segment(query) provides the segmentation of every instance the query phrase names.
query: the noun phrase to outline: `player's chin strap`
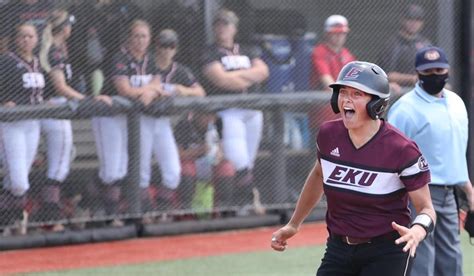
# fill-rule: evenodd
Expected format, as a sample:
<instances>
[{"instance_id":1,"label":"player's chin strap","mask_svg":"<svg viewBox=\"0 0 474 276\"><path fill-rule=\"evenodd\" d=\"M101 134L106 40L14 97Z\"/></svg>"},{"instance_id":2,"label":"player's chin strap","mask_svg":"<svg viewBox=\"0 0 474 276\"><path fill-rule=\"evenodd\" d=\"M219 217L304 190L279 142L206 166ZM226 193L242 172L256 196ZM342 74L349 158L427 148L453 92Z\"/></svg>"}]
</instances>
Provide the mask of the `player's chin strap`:
<instances>
[{"instance_id":1,"label":"player's chin strap","mask_svg":"<svg viewBox=\"0 0 474 276\"><path fill-rule=\"evenodd\" d=\"M426 232L425 238L434 230L434 226L435 226L433 221L429 215L422 213L420 213L420 214L416 216L411 225L411 226L415 225L419 225L424 228L424 229Z\"/></svg>"}]
</instances>

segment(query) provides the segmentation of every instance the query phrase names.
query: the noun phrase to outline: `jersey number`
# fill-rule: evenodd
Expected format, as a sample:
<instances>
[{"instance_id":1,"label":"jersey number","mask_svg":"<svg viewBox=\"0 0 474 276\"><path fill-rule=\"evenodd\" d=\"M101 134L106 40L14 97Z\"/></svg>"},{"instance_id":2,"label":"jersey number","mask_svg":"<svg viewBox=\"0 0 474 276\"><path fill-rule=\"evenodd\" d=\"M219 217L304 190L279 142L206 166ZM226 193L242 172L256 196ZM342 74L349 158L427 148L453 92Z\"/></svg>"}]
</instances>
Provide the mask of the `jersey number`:
<instances>
[{"instance_id":1,"label":"jersey number","mask_svg":"<svg viewBox=\"0 0 474 276\"><path fill-rule=\"evenodd\" d=\"M28 89L31 88L44 88L45 84L45 80L43 74L39 73L24 73L22 77L23 83L23 87Z\"/></svg>"},{"instance_id":2,"label":"jersey number","mask_svg":"<svg viewBox=\"0 0 474 276\"><path fill-rule=\"evenodd\" d=\"M132 75L130 78L131 86L134 87L140 87L145 85L149 83L152 79L152 75Z\"/></svg>"}]
</instances>

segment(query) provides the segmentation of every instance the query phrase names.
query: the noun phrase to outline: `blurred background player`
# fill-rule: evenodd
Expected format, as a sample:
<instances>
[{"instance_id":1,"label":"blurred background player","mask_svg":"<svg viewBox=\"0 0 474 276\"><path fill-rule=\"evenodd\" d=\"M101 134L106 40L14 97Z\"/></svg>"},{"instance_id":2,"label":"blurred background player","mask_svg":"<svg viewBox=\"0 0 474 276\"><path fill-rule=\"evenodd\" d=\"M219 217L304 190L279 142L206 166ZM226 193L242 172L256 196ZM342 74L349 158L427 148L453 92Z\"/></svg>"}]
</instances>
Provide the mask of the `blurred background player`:
<instances>
[{"instance_id":1,"label":"blurred background player","mask_svg":"<svg viewBox=\"0 0 474 276\"><path fill-rule=\"evenodd\" d=\"M40 120L29 119L12 122L0 122L1 133L0 140L0 152L5 173L3 187L0 191L0 226L15 224L15 233L26 234L26 228L27 214L24 210L25 196L30 187L28 176L37 151L40 137ZM15 44L12 51L1 56L0 77L1 104L6 107L13 107L19 105L35 105L43 102L43 98L46 78L38 57L33 54L39 40L35 26L29 23L25 23L16 27L14 40ZM11 234L7 227L3 234L7 235ZM17 223L23 222L21 226Z\"/></svg>"},{"instance_id":2,"label":"blurred background player","mask_svg":"<svg viewBox=\"0 0 474 276\"><path fill-rule=\"evenodd\" d=\"M45 98L50 104L58 104L66 102L68 100L81 100L86 97L73 86L75 75L68 58L68 43L67 41L71 34L73 25L75 21L75 17L64 10L56 10L53 13L43 33L43 38L40 53L41 64L45 71L48 72L50 86L47 91L48 93ZM62 183L64 182L69 173L72 160L73 145L72 126L70 120L50 119L43 119L41 122L41 130L46 134L47 156L48 168L46 181L42 186L40 199L42 201L38 216L41 220L57 220L62 218L60 203L60 192ZM59 224L55 224L52 230L55 231L63 230L63 226ZM103 97L98 97L97 99L109 102Z\"/></svg>"},{"instance_id":3,"label":"blurred background player","mask_svg":"<svg viewBox=\"0 0 474 276\"><path fill-rule=\"evenodd\" d=\"M134 20L129 27L126 41L120 51L116 53L110 66L107 70L111 74L107 76L103 91L107 95L121 95L141 102L144 106L148 106L153 100L161 95L162 87L159 76L153 76L154 60L148 51L151 39L151 29L148 23L142 20ZM93 117L92 124L96 143L97 153L100 164L98 176L100 181L98 194L100 194L107 215L112 215L118 213L121 194L121 183L127 173L128 163L128 147L127 118L124 113L113 117ZM115 220L111 223L116 226L123 225L121 221ZM141 129L151 128L154 126L147 125L142 122Z\"/></svg>"},{"instance_id":4,"label":"blurred background player","mask_svg":"<svg viewBox=\"0 0 474 276\"><path fill-rule=\"evenodd\" d=\"M162 207L167 208L174 207L173 202L176 198L176 190L181 181L181 169L178 148L173 133L171 122L171 118L168 116L157 117L143 116L141 118L142 126L140 131L141 143L141 161L140 166L141 174L140 187L146 191L150 185L151 175L152 156L155 158L159 165L161 176L161 184L158 188L158 204ZM205 95L204 89L198 82L189 68L175 61L174 58L177 53L179 44L178 37L175 31L171 29L163 29L156 37L153 75L160 78L162 86L160 93L160 97L201 96ZM188 179L184 178L182 184L185 190L193 185Z\"/></svg>"},{"instance_id":5,"label":"blurred background player","mask_svg":"<svg viewBox=\"0 0 474 276\"><path fill-rule=\"evenodd\" d=\"M268 66L260 59L259 54L253 49L242 47L234 41L238 28L239 19L233 11L223 9L218 11L213 21L213 30L216 42L208 48L204 55L203 75L207 83L206 92L210 95L230 95L251 93L256 87L268 78L269 74ZM256 110L243 109L237 107L220 111L218 114L222 121L222 140L224 157L231 162L236 170L236 190L239 194L234 195L236 205L252 198L252 188L253 176L252 172L261 139L263 124L263 112Z\"/></svg>"},{"instance_id":6,"label":"blurred background player","mask_svg":"<svg viewBox=\"0 0 474 276\"><path fill-rule=\"evenodd\" d=\"M416 4L409 4L404 10L400 20L400 28L398 33L388 38L379 55L379 62L381 67L385 69L388 75L391 88L395 94L399 94L402 87L414 87L417 81L417 75L413 67L413 63L417 50L418 50L432 43L420 33L424 26L424 19L425 13L424 8Z\"/></svg>"},{"instance_id":7,"label":"blurred background player","mask_svg":"<svg viewBox=\"0 0 474 276\"><path fill-rule=\"evenodd\" d=\"M314 47L311 58L312 59L311 88L315 90L330 91L329 85L334 82L343 66L356 59L349 49L345 47L349 31L350 31L347 18L341 15L331 15L326 20L324 26L324 40ZM310 141L315 141L319 126L325 121L336 117L330 109L329 105L312 108L309 113L309 117L310 127L313 139Z\"/></svg>"},{"instance_id":8,"label":"blurred background player","mask_svg":"<svg viewBox=\"0 0 474 276\"><path fill-rule=\"evenodd\" d=\"M48 19L53 9L53 3L49 0L12 0L0 8L0 53L3 53L7 51L9 46L13 29L18 25L27 22L36 27L39 39L41 41L43 30L46 27Z\"/></svg>"}]
</instances>

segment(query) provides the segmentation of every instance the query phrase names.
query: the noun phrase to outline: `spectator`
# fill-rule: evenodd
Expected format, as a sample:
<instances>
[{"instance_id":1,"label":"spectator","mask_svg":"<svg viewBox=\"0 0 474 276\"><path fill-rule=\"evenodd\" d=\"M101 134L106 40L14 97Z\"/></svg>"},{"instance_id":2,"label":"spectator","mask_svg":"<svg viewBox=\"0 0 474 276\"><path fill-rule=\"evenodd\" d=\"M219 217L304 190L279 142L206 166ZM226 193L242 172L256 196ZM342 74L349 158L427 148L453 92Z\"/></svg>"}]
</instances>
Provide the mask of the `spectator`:
<instances>
[{"instance_id":1,"label":"spectator","mask_svg":"<svg viewBox=\"0 0 474 276\"><path fill-rule=\"evenodd\" d=\"M418 50L432 43L422 35L421 32L424 26L424 22L425 10L420 6L415 4L411 4L406 7L401 19L401 25L398 33L388 39L380 54L379 60L380 66L387 71L391 87L394 93L399 95L402 87L413 87L417 81L417 75L413 67L413 61Z\"/></svg>"},{"instance_id":2,"label":"spectator","mask_svg":"<svg viewBox=\"0 0 474 276\"><path fill-rule=\"evenodd\" d=\"M25 195L31 186L28 177L38 147L40 136L40 120L28 119L12 122L0 122L2 147L0 153L5 173L3 187L0 191L0 226L13 225L15 234L26 234L26 223L29 215L24 211ZM24 23L15 28L15 45L12 49L13 51L1 56L0 77L1 104L5 107L13 107L17 105L34 105L43 102L43 96L45 85L45 73L40 65L39 58L33 54L39 39L34 25L30 23ZM11 234L12 229L6 228L2 234L6 236Z\"/></svg>"},{"instance_id":3,"label":"spectator","mask_svg":"<svg viewBox=\"0 0 474 276\"><path fill-rule=\"evenodd\" d=\"M50 79L48 93L45 98L52 104L58 104L63 103L68 100L82 100L85 96L78 91L73 86L75 75L68 58L68 38L70 37L75 18L64 10L55 10L52 15L44 31L40 54L41 65L48 74ZM42 205L39 211L37 219L46 220L57 220L62 218L62 212L60 206L60 191L62 185L69 173L70 167L72 161L73 143L71 120L49 119L43 119L41 122L41 128L46 135L48 168L47 173L47 179L42 187L41 196ZM63 226L59 224L54 224L52 230L57 231L63 230ZM110 103L105 97L98 97L98 99Z\"/></svg>"},{"instance_id":4,"label":"spectator","mask_svg":"<svg viewBox=\"0 0 474 276\"><path fill-rule=\"evenodd\" d=\"M160 78L153 76L154 61L148 50L151 38L151 29L148 23L142 20L135 20L130 25L126 41L120 51L116 53L107 71L111 73L107 77L102 93L110 96L119 95L138 100L147 106L155 99L160 96L162 89ZM100 165L99 174L99 191L107 215L117 214L121 197L121 183L126 175L128 167L128 145L127 118L125 114L111 117L93 117L92 123ZM143 115L141 122L141 130L153 128L151 124L145 124ZM113 220L111 225L120 226L124 223L119 220Z\"/></svg>"},{"instance_id":5,"label":"spectator","mask_svg":"<svg viewBox=\"0 0 474 276\"><path fill-rule=\"evenodd\" d=\"M167 116L157 118L155 117L143 116L141 119L142 124L141 131L141 161L140 165L141 171L140 187L146 191L150 183L151 174L152 154L156 159L160 168L162 182L158 190L158 201L160 208L171 208L175 202L176 194L176 190L181 180L181 169L178 148L173 133L171 123L171 118ZM162 97L173 96L205 96L204 90L198 82L189 68L175 61L174 58L178 51L178 37L175 31L171 29L164 29L157 35L154 62L155 68L153 74L160 77L162 88L160 92ZM186 191L193 184L185 177L181 183Z\"/></svg>"},{"instance_id":6,"label":"spectator","mask_svg":"<svg viewBox=\"0 0 474 276\"><path fill-rule=\"evenodd\" d=\"M234 39L237 33L239 20L235 13L229 10L223 9L218 12L213 21L213 29L215 37L215 43L207 49L204 58L203 74L207 83L206 92L210 95L234 95L250 93L258 85L268 78L269 70L267 66L256 53L235 43ZM252 182L252 173L261 138L263 125L263 115L261 111L238 108L231 108L217 112L222 121L222 140L224 157L231 162L236 170L236 182L237 190L240 194L236 195L236 204L243 204L242 200L247 200L251 198Z\"/></svg>"},{"instance_id":7,"label":"spectator","mask_svg":"<svg viewBox=\"0 0 474 276\"><path fill-rule=\"evenodd\" d=\"M343 66L348 63L355 60L355 58L351 52L345 46L348 34L350 30L348 25L348 21L343 15L332 15L326 19L324 27L325 34L324 41L318 44L314 47L312 55L313 69L311 81L311 85L313 89L320 90L330 91L329 85L334 82Z\"/></svg>"},{"instance_id":8,"label":"spectator","mask_svg":"<svg viewBox=\"0 0 474 276\"><path fill-rule=\"evenodd\" d=\"M313 50L312 57L313 70L311 76L311 87L316 90L330 91L329 84L334 83L342 67L348 63L355 60L354 56L345 46L347 36L350 30L348 25L348 21L343 15L331 15L326 20L324 26L324 41L316 45ZM312 135L315 139L320 125L324 120L335 118L328 105L323 107L319 106L311 109L309 115L309 124ZM310 140L315 142L314 138Z\"/></svg>"},{"instance_id":9,"label":"spectator","mask_svg":"<svg viewBox=\"0 0 474 276\"><path fill-rule=\"evenodd\" d=\"M438 219L434 232L429 235L419 247L411 275L420 276L434 276L462 275L462 254L460 245L458 208L454 188L457 184L466 194L470 210L474 212L474 195L472 185L469 179L468 168L466 156L468 141L468 114L463 101L457 94L444 88L447 82L450 67L445 53L441 48L429 46L421 49L416 53L416 63L415 67L419 80L414 89L403 96L392 106L388 114L388 120L419 145L420 149L430 166L432 175L432 180L429 186L432 200ZM416 212L412 209L412 215L416 216Z\"/></svg>"},{"instance_id":10,"label":"spectator","mask_svg":"<svg viewBox=\"0 0 474 276\"><path fill-rule=\"evenodd\" d=\"M21 23L28 22L32 24L36 27L40 41L42 36L43 30L46 26L49 15L50 16L52 9L52 3L48 0L13 0L1 7L0 29L0 44L1 42L0 54L8 50L11 33L14 28Z\"/></svg>"}]
</instances>

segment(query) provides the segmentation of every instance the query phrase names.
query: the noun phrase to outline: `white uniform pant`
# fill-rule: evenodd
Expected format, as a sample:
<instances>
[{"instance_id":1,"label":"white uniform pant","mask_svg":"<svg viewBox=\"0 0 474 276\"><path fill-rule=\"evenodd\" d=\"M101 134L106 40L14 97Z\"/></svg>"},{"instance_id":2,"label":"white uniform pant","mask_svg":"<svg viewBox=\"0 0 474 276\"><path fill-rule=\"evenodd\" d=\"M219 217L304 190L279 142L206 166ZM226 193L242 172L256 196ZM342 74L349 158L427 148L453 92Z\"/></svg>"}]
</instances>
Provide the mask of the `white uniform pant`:
<instances>
[{"instance_id":1,"label":"white uniform pant","mask_svg":"<svg viewBox=\"0 0 474 276\"><path fill-rule=\"evenodd\" d=\"M4 188L17 196L24 195L28 190L30 186L29 183L28 176L38 148L40 133L40 124L38 120L23 120L25 121L9 122L4 122L0 123L0 154L5 172L4 183Z\"/></svg>"},{"instance_id":2,"label":"white uniform pant","mask_svg":"<svg viewBox=\"0 0 474 276\"><path fill-rule=\"evenodd\" d=\"M223 128L222 141L224 154L225 158L233 164L236 170L253 169L262 135L263 123L263 113L257 110L253 110L232 108L219 112L218 115L222 118Z\"/></svg>"},{"instance_id":3,"label":"white uniform pant","mask_svg":"<svg viewBox=\"0 0 474 276\"><path fill-rule=\"evenodd\" d=\"M92 125L95 138L97 153L100 165L99 170L99 177L104 184L112 184L126 176L128 168L128 143L127 120L126 115L117 115L119 116L107 117L96 117L92 118Z\"/></svg>"},{"instance_id":4,"label":"white uniform pant","mask_svg":"<svg viewBox=\"0 0 474 276\"><path fill-rule=\"evenodd\" d=\"M59 182L63 182L69 174L73 147L73 138L71 120L44 119L40 121L41 125L41 131L45 134L47 149L47 159L48 165L47 176L48 178Z\"/></svg>"},{"instance_id":5,"label":"white uniform pant","mask_svg":"<svg viewBox=\"0 0 474 276\"><path fill-rule=\"evenodd\" d=\"M181 168L178 149L172 130L170 118L168 117L163 117L157 118L143 115L140 119L140 173L140 187L145 188L149 186L151 178L151 173L152 157L154 157L158 163L160 169L162 182L163 185L168 188L173 189L177 188L180 182L181 174Z\"/></svg>"}]
</instances>

